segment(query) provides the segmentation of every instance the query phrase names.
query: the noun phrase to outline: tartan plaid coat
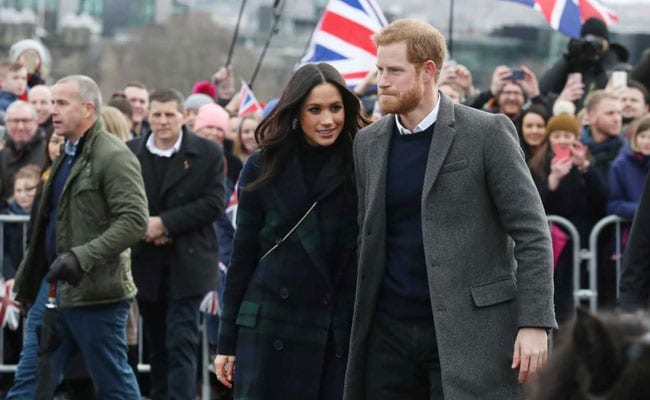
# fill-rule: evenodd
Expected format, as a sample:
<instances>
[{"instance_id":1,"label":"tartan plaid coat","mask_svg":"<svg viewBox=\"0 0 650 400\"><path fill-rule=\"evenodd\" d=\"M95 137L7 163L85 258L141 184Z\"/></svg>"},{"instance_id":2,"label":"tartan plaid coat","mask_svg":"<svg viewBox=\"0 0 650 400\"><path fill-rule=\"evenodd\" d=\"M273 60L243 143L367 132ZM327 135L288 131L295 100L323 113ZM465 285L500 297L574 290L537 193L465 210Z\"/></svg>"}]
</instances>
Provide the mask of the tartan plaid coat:
<instances>
[{"instance_id":1,"label":"tartan plaid coat","mask_svg":"<svg viewBox=\"0 0 650 400\"><path fill-rule=\"evenodd\" d=\"M356 240L357 232L355 195L344 186L342 155L338 153L328 159L312 187L311 197L305 184L297 151L284 172L268 184L253 191L241 190L232 257L226 281L218 346L218 354L235 355L234 395L236 399L262 399L303 400L328 398L341 399L351 323L356 277ZM251 156L242 170L240 181L242 187L255 180L261 173L260 155L257 151ZM259 263L261 257L298 222L316 199L319 203L287 240Z\"/></svg>"}]
</instances>

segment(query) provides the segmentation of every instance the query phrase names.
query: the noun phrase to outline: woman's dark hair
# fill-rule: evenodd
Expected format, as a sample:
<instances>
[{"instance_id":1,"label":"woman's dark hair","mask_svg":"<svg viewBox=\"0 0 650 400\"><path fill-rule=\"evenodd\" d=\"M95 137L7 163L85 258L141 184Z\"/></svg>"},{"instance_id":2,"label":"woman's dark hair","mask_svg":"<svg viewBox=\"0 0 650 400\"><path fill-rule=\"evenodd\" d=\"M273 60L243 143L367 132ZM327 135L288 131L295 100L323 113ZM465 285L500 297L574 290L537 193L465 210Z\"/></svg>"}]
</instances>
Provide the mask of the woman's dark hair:
<instances>
[{"instance_id":1,"label":"woman's dark hair","mask_svg":"<svg viewBox=\"0 0 650 400\"><path fill-rule=\"evenodd\" d=\"M344 124L341 134L337 140L340 144L343 152L346 183L354 186L354 175L352 151L352 145L354 137L358 130L368 123L361 113L359 100L347 87L345 81L337 70L327 63L306 64L295 72L285 87L274 110L262 120L255 133L256 140L260 146L262 169L260 177L245 188L249 190L255 189L267 183L280 174L287 164L303 133L298 122L300 115L301 107L313 88L321 84L330 83L337 87L343 101L345 116Z\"/></svg>"},{"instance_id":2,"label":"woman's dark hair","mask_svg":"<svg viewBox=\"0 0 650 400\"><path fill-rule=\"evenodd\" d=\"M545 124L547 124L550 117L550 115L546 107L535 103L523 112L521 118L521 141L523 150L529 157L528 165L533 175L541 179L546 179L547 175L547 164L549 149L548 134L538 148L533 152L529 145L525 142L523 134L523 121L525 116L532 113L538 115L543 119Z\"/></svg>"}]
</instances>

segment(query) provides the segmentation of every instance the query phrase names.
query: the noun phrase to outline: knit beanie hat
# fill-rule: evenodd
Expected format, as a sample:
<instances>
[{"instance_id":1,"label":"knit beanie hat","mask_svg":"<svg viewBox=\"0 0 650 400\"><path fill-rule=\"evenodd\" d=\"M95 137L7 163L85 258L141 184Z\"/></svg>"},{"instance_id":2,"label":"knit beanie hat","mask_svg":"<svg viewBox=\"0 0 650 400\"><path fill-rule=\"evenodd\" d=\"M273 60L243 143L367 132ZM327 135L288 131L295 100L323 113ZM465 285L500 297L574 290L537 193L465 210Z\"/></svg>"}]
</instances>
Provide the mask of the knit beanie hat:
<instances>
[{"instance_id":1,"label":"knit beanie hat","mask_svg":"<svg viewBox=\"0 0 650 400\"><path fill-rule=\"evenodd\" d=\"M592 17L587 19L582 26L580 36L584 37L589 34L609 40L609 35L607 25L600 19Z\"/></svg>"},{"instance_id":2,"label":"knit beanie hat","mask_svg":"<svg viewBox=\"0 0 650 400\"><path fill-rule=\"evenodd\" d=\"M207 95L200 93L194 93L187 97L183 104L183 108L185 111L193 109L197 110L202 106L206 104L215 104L214 100Z\"/></svg>"},{"instance_id":3,"label":"knit beanie hat","mask_svg":"<svg viewBox=\"0 0 650 400\"><path fill-rule=\"evenodd\" d=\"M558 131L566 131L574 133L578 137L580 133L580 128L578 123L576 119L570 114L563 113L558 115L554 116L549 120L547 124L546 131L547 135L553 132Z\"/></svg>"},{"instance_id":4,"label":"knit beanie hat","mask_svg":"<svg viewBox=\"0 0 650 400\"><path fill-rule=\"evenodd\" d=\"M227 111L217 104L206 104L200 107L194 123L194 131L198 131L207 126L214 126L223 130L223 132L227 132L228 128L229 115Z\"/></svg>"}]
</instances>

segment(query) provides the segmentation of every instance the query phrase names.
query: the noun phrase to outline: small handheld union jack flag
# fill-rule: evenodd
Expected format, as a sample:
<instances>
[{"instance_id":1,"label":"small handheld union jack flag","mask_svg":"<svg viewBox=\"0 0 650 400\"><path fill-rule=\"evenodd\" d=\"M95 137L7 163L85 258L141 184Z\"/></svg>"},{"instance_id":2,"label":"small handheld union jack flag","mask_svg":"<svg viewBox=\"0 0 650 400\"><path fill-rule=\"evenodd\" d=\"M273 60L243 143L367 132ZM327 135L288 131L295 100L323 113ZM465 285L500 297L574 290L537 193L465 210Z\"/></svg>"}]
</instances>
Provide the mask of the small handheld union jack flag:
<instances>
[{"instance_id":1,"label":"small handheld union jack flag","mask_svg":"<svg viewBox=\"0 0 650 400\"><path fill-rule=\"evenodd\" d=\"M10 330L15 330L18 328L20 320L20 303L15 300L15 294L12 290L12 287L6 283L4 279L0 279L0 322L2 327L8 326Z\"/></svg>"},{"instance_id":2,"label":"small handheld union jack flag","mask_svg":"<svg viewBox=\"0 0 650 400\"><path fill-rule=\"evenodd\" d=\"M250 88L246 83L247 82L242 81L240 96L241 96L239 109L238 112L238 116L242 117L248 114L257 112L261 113L263 110L263 108L258 101Z\"/></svg>"}]
</instances>

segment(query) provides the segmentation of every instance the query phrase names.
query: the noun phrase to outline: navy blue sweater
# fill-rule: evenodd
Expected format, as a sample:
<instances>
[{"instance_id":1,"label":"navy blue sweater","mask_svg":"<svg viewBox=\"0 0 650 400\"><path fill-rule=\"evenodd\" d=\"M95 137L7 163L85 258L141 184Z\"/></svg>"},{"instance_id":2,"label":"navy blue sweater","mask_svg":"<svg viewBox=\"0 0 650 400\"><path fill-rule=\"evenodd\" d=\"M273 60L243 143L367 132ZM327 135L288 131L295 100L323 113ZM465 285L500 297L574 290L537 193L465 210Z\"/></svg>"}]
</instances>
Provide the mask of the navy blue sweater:
<instances>
[{"instance_id":1,"label":"navy blue sweater","mask_svg":"<svg viewBox=\"0 0 650 400\"><path fill-rule=\"evenodd\" d=\"M396 128L393 134L389 151L386 182L386 268L377 308L392 317L401 320L430 320L432 316L422 234L421 215L421 207L422 189L430 144L435 124L424 131L410 135L400 135Z\"/></svg>"}]
</instances>

